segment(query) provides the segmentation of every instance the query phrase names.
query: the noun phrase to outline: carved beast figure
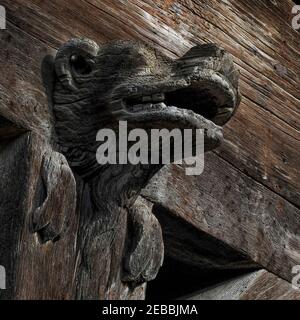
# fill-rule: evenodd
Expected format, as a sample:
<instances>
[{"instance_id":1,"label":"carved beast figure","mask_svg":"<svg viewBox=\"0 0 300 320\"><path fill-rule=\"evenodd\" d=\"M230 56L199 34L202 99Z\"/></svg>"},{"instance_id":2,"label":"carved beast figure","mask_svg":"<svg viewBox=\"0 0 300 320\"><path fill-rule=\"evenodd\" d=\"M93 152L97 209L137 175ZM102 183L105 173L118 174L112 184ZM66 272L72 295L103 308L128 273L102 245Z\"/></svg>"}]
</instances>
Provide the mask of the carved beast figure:
<instances>
[{"instance_id":1,"label":"carved beast figure","mask_svg":"<svg viewBox=\"0 0 300 320\"><path fill-rule=\"evenodd\" d=\"M96 160L96 151L99 145L96 141L97 131L102 128L111 128L118 131L118 121L127 120L129 128L138 128L149 129L156 128L205 129L205 151L211 150L218 146L222 140L222 127L233 115L240 101L238 86L238 74L229 55L222 49L212 44L195 46L179 59L174 61L146 45L127 41L118 41L102 45L98 45L89 39L73 39L62 46L52 62L48 59L44 64L44 78L54 118L55 134L61 151L66 157L75 175L78 195L78 211L81 217L81 226L82 234L78 236L81 255L81 263L86 266L77 276L79 283L84 281L89 283L84 290L77 293L78 297L93 298L112 298L123 294L114 292L114 284L121 279L128 282L140 283L154 279L162 263L163 255L163 241L159 224L145 201L139 198L140 191L161 165L110 165L100 166ZM120 271L118 267L123 261L124 269ZM99 284L107 288L99 291Z\"/></svg>"}]
</instances>

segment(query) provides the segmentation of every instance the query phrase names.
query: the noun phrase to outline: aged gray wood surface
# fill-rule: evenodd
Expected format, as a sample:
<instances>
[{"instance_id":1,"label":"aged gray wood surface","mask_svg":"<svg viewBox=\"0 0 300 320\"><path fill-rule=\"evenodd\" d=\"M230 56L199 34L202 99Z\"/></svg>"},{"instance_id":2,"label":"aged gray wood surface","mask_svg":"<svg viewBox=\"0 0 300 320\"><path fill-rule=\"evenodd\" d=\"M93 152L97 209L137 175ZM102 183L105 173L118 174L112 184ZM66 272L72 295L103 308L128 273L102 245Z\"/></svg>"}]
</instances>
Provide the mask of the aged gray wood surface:
<instances>
[{"instance_id":1,"label":"aged gray wood surface","mask_svg":"<svg viewBox=\"0 0 300 320\"><path fill-rule=\"evenodd\" d=\"M2 5L7 6L9 29L2 34L4 43L1 49L4 58L8 62L3 66L4 70L15 70L16 66L15 61L19 61L17 67L26 86L28 98L20 99L12 99L12 108L16 102L23 104L30 98L36 103L36 118L30 121L32 128L39 119L45 119L43 93L39 90L40 86L35 82L41 60L46 50L56 49L65 41L75 36L89 37L99 43L115 39L132 39L145 41L173 57L178 57L195 44L213 42L221 45L235 57L235 61L241 71L241 88L244 98L235 118L228 125L225 130L226 142L217 153L232 165L294 204L299 206L299 172L296 161L299 157L299 45L300 40L298 34L291 26L291 9L293 2L288 0L272 3L266 0L246 0L226 2L209 0L157 1L100 1L95 0L83 1L74 1L71 6L68 1L55 0L50 4L37 1L25 2L18 0L13 2L4 0ZM7 75L1 80L9 84L11 76ZM14 35L8 36L14 30ZM26 46L29 41L32 45Z\"/></svg>"},{"instance_id":2,"label":"aged gray wood surface","mask_svg":"<svg viewBox=\"0 0 300 320\"><path fill-rule=\"evenodd\" d=\"M216 167L220 175L210 175L210 189L206 188L207 180L206 176L185 181L175 178L174 188L168 191L171 195L177 193L178 201L187 210L169 211L207 232L285 279L291 279L291 266L299 263L299 176L299 64L300 37L290 26L292 1L249 1L245 0L228 2L207 0L203 1L72 1L57 1L47 2L18 0L13 2L3 0L2 4L6 6L8 15L8 28L0 33L0 52L2 72L0 76L0 112L5 124L0 136L9 129L9 136L16 136L28 129L34 132L33 147L44 151L44 139L38 135L50 136L51 130L46 98L40 78L40 65L45 54L55 54L55 50L65 41L75 36L86 36L100 42L116 39L132 39L145 41L173 57L180 56L196 43L217 42L233 55L236 63L241 71L241 90L244 97L241 106L235 116L224 129L225 144L207 158L207 162ZM62 289L57 298L70 298L72 279L63 277L59 271L63 265L66 270L74 267L72 258L76 252L66 253L63 246L74 241L71 233L63 240L41 246L35 235L25 234L21 243L24 254L20 266L20 280L29 279L34 283L38 283L40 274L50 274L46 283L36 287L35 293L30 286L17 289L19 298L38 296L45 298L49 297L43 286L61 284ZM38 156L25 170L31 169L31 187L25 197L25 203L30 207L43 159ZM193 195L195 183L199 189L199 198L204 195L212 205L197 200L198 210L191 209L184 193ZM209 228L204 220L198 223L199 217L204 212L215 228ZM220 212L221 223L214 219L214 212ZM70 229L76 234L76 219ZM167 208L172 209L169 203L160 203ZM143 297L142 288L135 296ZM231 177L225 177L224 172L230 172ZM240 199L244 199L242 211ZM21 268L22 262L29 267ZM232 238L232 229L237 239ZM235 196L230 195L233 187ZM58 257L65 257L59 263ZM31 262L38 258L38 263Z\"/></svg>"},{"instance_id":3,"label":"aged gray wood surface","mask_svg":"<svg viewBox=\"0 0 300 320\"><path fill-rule=\"evenodd\" d=\"M59 150L67 157L70 168L65 167L64 172L71 182L69 190L73 195L72 189L76 180L77 188L77 212L80 221L76 243L77 254L74 275L76 286L76 298L85 299L129 298L137 288L142 286L144 282L154 280L163 262L164 248L161 228L146 200L138 198L140 191L154 174L161 168L163 164L118 164L107 163L100 165L96 160L96 150L105 142L95 138L99 129L110 129L118 132L119 121L126 120L128 129L142 128L150 133L150 129L202 129L204 133L204 147L207 152L215 148L222 142L222 127L234 114L240 102L238 86L238 73L235 69L231 57L224 50L214 45L203 45L195 46L179 59L173 60L143 44L126 41L118 41L100 45L86 38L80 39L71 39L61 46L53 59L47 57L43 64L43 76L54 125L52 140L57 142ZM58 241L64 236L60 232L65 216L64 210L55 220L48 217L57 215L52 204L57 202L53 193L34 213L34 222L44 241ZM47 181L44 171L49 175L50 184L58 189L55 185L60 180L59 175L63 168L56 170L57 160L65 166L64 157L54 152L43 160L42 177ZM116 150L117 156L122 152L117 146ZM73 199L66 198L63 202L68 203ZM151 142L148 147L149 151L154 147ZM71 179L73 170L75 178ZM158 149L162 148L158 141Z\"/></svg>"},{"instance_id":4,"label":"aged gray wood surface","mask_svg":"<svg viewBox=\"0 0 300 320\"><path fill-rule=\"evenodd\" d=\"M165 208L174 215L191 224L195 227L224 242L232 248L245 254L248 258L264 267L270 271L290 281L293 277L292 268L300 262L300 248L298 239L300 230L299 213L292 205L251 179L246 175L240 175L232 168L224 171L224 159L215 159L211 154L206 156L206 164L203 174L197 179L185 175L184 168L177 166L164 167L150 182L147 187L142 193L147 199Z\"/></svg>"},{"instance_id":5,"label":"aged gray wood surface","mask_svg":"<svg viewBox=\"0 0 300 320\"><path fill-rule=\"evenodd\" d=\"M186 297L185 298L189 300L300 300L300 294L299 290L295 289L287 282L264 270L261 270L243 275L223 283Z\"/></svg>"}]
</instances>

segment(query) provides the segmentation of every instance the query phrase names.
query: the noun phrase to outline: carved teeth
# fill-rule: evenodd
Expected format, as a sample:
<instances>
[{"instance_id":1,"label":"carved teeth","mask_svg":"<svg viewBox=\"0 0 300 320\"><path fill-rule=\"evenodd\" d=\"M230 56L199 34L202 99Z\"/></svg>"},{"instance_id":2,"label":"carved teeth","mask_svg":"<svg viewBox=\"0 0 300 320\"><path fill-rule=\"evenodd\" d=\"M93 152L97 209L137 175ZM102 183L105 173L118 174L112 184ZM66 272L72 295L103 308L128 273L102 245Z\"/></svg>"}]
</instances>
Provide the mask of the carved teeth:
<instances>
[{"instance_id":1,"label":"carved teeth","mask_svg":"<svg viewBox=\"0 0 300 320\"><path fill-rule=\"evenodd\" d=\"M145 104L138 104L130 106L127 107L130 112L142 112L146 110L152 110L150 111L160 110L167 107L163 102L158 102L160 103L153 103L155 104L149 103Z\"/></svg>"},{"instance_id":2,"label":"carved teeth","mask_svg":"<svg viewBox=\"0 0 300 320\"><path fill-rule=\"evenodd\" d=\"M132 112L136 112L143 111L145 109L150 109L153 105L150 103L146 103L148 104L137 104L129 107L129 110Z\"/></svg>"},{"instance_id":3,"label":"carved teeth","mask_svg":"<svg viewBox=\"0 0 300 320\"><path fill-rule=\"evenodd\" d=\"M130 107L143 104L154 104L162 102L165 100L165 94L163 93L155 93L151 95L140 96L136 96L125 100L125 105L126 103L127 107ZM149 107L148 105L147 107Z\"/></svg>"},{"instance_id":4,"label":"carved teeth","mask_svg":"<svg viewBox=\"0 0 300 320\"><path fill-rule=\"evenodd\" d=\"M161 102L165 100L165 96L164 93L156 93L158 94L154 94L150 97L152 97L152 101L155 102Z\"/></svg>"},{"instance_id":5,"label":"carved teeth","mask_svg":"<svg viewBox=\"0 0 300 320\"><path fill-rule=\"evenodd\" d=\"M152 101L152 97L150 96L143 96L142 98L142 102L151 102Z\"/></svg>"},{"instance_id":6,"label":"carved teeth","mask_svg":"<svg viewBox=\"0 0 300 320\"><path fill-rule=\"evenodd\" d=\"M143 96L142 98L142 102L144 103L151 102L155 103L157 102L161 102L165 100L165 96L164 93L158 93L154 94L150 96Z\"/></svg>"}]
</instances>

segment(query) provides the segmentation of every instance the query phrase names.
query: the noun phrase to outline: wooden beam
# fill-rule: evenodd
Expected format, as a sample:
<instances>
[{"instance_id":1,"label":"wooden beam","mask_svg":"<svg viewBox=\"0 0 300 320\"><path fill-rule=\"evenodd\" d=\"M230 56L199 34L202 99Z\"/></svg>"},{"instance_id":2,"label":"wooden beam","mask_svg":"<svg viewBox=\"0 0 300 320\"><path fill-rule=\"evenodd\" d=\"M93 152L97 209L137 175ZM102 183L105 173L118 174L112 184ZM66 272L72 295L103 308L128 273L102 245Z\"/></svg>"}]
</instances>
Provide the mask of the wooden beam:
<instances>
[{"instance_id":1,"label":"wooden beam","mask_svg":"<svg viewBox=\"0 0 300 320\"><path fill-rule=\"evenodd\" d=\"M187 296L185 299L190 300L300 300L300 289L293 289L291 284L272 274L265 270L261 270L243 275L215 286Z\"/></svg>"},{"instance_id":2,"label":"wooden beam","mask_svg":"<svg viewBox=\"0 0 300 320\"><path fill-rule=\"evenodd\" d=\"M25 132L27 130L17 125L3 117L0 116L0 141L10 139L20 135Z\"/></svg>"},{"instance_id":3,"label":"wooden beam","mask_svg":"<svg viewBox=\"0 0 300 320\"><path fill-rule=\"evenodd\" d=\"M13 70L17 61L23 61L18 68L18 73L26 79L25 83L14 82L15 92L20 92L26 83L27 96L31 96L38 111L34 113L36 117L30 127L37 127L34 123L41 123L47 133L46 122L40 121L46 117L43 113L45 100L40 85L33 84L28 75L39 75L38 70L42 55L46 50L52 50L70 38L86 36L100 43L114 39L133 39L147 42L173 57L180 56L196 43L214 42L222 46L234 56L237 65L241 71L241 91L244 98L242 104L234 118L225 129L225 144L218 150L218 155L225 159L241 171L246 172L252 178L299 207L300 203L300 172L297 161L300 157L299 76L299 51L300 41L290 24L293 1L289 0L273 3L266 0L242 1L227 3L210 0L200 1L196 0L182 1L142 1L136 0L125 3L121 1L95 0L73 1L71 6L68 1L55 0L50 3L33 1L25 3L19 0L13 2L4 0L3 5L7 7L8 29L2 33L1 55L9 55L4 66ZM12 104L18 106L18 95L12 94ZM25 46L33 42L37 45ZM0 83L5 80L0 78ZM21 115L26 119L26 114Z\"/></svg>"},{"instance_id":4,"label":"wooden beam","mask_svg":"<svg viewBox=\"0 0 300 320\"><path fill-rule=\"evenodd\" d=\"M0 241L1 263L6 269L7 290L0 290L0 299L69 299L75 296L74 269L76 258L76 249L74 245L76 237L76 228L78 224L78 219L75 215L74 204L75 198L74 182L72 188L72 178L63 159L60 155L53 152L47 141L40 136L32 133L26 133L14 139L0 142L0 157L1 161L0 172L0 201L1 231ZM61 236L60 241L56 241Z\"/></svg>"},{"instance_id":5,"label":"wooden beam","mask_svg":"<svg viewBox=\"0 0 300 320\"><path fill-rule=\"evenodd\" d=\"M185 220L173 214L160 205L154 205L152 210L162 227L165 251L166 256L192 267L200 272L204 270L209 270L213 272L213 270L241 270L258 268L258 265L241 252L235 250L221 241L191 225Z\"/></svg>"},{"instance_id":6,"label":"wooden beam","mask_svg":"<svg viewBox=\"0 0 300 320\"><path fill-rule=\"evenodd\" d=\"M242 253L255 262L268 270L289 281L293 278L292 268L300 263L300 241L299 237L300 219L300 211L284 199L240 172L231 166L227 166L225 171L224 160L219 159L208 153L205 158L205 169L202 175L194 177L185 175L185 171L183 167L172 165L164 168L159 174L155 176L142 193L148 200L165 208L175 216L185 220L196 228L222 241L234 249Z\"/></svg>"},{"instance_id":7,"label":"wooden beam","mask_svg":"<svg viewBox=\"0 0 300 320\"><path fill-rule=\"evenodd\" d=\"M20 231L24 222L24 218L26 214L26 203L25 201L27 193L28 162L30 157L28 153L29 142L28 139L29 134L25 134L10 141L1 141L0 144L0 195L0 208L1 224L0 241L1 265L6 269L6 290L0 290L0 299L10 299L14 294L14 290L17 280L16 281L18 267L15 262L14 255L18 255L17 250L19 243Z\"/></svg>"}]
</instances>

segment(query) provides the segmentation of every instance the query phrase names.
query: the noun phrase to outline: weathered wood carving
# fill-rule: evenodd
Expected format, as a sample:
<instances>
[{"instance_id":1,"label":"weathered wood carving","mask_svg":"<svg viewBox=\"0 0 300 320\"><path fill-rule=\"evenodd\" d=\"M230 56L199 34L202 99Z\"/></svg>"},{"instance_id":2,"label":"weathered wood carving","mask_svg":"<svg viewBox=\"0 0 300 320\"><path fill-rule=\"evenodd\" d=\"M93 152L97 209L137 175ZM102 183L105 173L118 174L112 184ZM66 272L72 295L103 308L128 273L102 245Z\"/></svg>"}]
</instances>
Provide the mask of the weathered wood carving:
<instances>
[{"instance_id":1,"label":"weathered wood carving","mask_svg":"<svg viewBox=\"0 0 300 320\"><path fill-rule=\"evenodd\" d=\"M210 151L222 142L222 126L231 118L240 102L238 86L238 75L230 56L222 49L212 44L195 46L180 59L173 61L146 45L131 42L119 41L103 45L98 45L89 39L74 39L61 46L55 58L46 57L43 66L44 83L47 90L50 108L54 121L53 144L58 152L45 157L43 164L43 176L50 189L47 198L34 213L33 222L34 231L39 232L43 241L59 240L63 235L68 219L68 210L64 210L61 214L66 216L51 217L51 201L55 201L55 184L58 179L65 179L71 188L76 184L77 200L77 213L80 217L80 223L77 247L80 248L74 272L77 279L76 298L121 298L126 296L129 290L155 278L163 261L164 250L161 228L151 209L151 205L139 196L141 190L162 165L142 165L120 164L100 166L96 160L96 151L99 146L96 136L98 129L107 128L118 131L118 122L125 119L128 123L128 129L141 128L148 130L155 128L203 129L205 133L205 150ZM69 169L64 157L68 160ZM46 171L50 176L44 176ZM54 170L59 166L60 171Z\"/></svg>"}]
</instances>

